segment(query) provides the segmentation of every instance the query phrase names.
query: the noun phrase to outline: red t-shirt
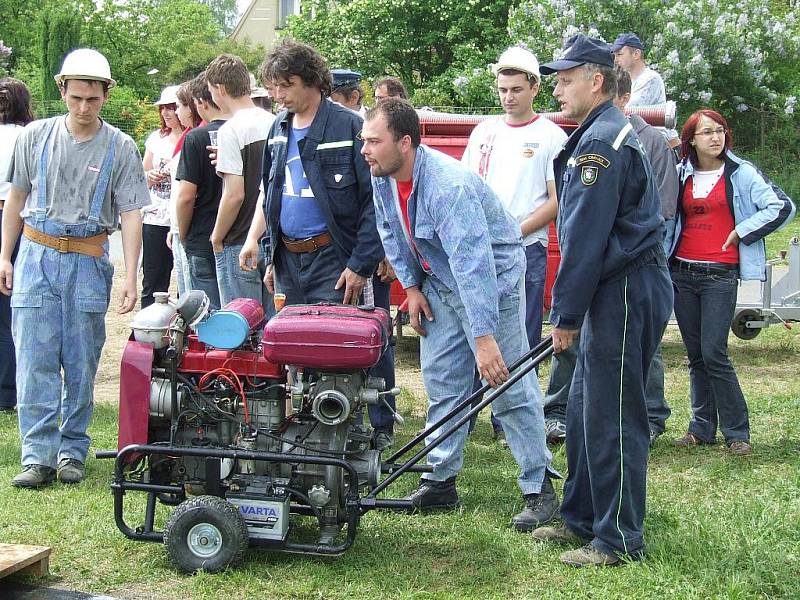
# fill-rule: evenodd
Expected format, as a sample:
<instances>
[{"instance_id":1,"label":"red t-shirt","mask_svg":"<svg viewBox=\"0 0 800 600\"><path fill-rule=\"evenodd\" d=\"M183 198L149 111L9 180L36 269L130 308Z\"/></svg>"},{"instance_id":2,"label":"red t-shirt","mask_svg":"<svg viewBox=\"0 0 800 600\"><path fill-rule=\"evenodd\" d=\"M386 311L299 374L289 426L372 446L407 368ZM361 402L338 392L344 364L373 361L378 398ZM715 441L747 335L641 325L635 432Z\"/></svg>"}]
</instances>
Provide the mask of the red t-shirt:
<instances>
[{"instance_id":1,"label":"red t-shirt","mask_svg":"<svg viewBox=\"0 0 800 600\"><path fill-rule=\"evenodd\" d=\"M430 271L430 266L419 253L413 241L413 237L411 232L410 221L408 211L408 202L413 189L413 180L403 181L396 181L397 186L399 203L401 210L404 224L413 248L417 255L423 267L426 271Z\"/></svg>"},{"instance_id":2,"label":"red t-shirt","mask_svg":"<svg viewBox=\"0 0 800 600\"><path fill-rule=\"evenodd\" d=\"M693 192L692 177L686 183L682 200L682 207L685 218L681 234L681 240L676 253L677 258L693 261L702 261L733 264L738 264L739 260L737 245L731 245L723 252L722 247L731 231L735 228L734 218L727 203L724 177L719 178L707 197L695 198Z\"/></svg>"}]
</instances>

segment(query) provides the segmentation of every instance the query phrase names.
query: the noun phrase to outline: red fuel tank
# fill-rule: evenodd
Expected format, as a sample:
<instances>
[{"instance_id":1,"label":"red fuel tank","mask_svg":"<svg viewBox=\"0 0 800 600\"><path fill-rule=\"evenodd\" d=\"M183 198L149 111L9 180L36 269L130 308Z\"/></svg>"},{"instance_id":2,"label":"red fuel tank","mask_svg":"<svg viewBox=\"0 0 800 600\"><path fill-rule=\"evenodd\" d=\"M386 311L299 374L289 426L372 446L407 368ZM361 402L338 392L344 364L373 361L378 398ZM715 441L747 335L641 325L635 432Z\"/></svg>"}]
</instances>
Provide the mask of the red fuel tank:
<instances>
[{"instance_id":1,"label":"red fuel tank","mask_svg":"<svg viewBox=\"0 0 800 600\"><path fill-rule=\"evenodd\" d=\"M292 366L334 370L338 371L370 368L379 360L389 341L391 329L391 319L388 311L380 308L363 308L354 306L333 304L287 306L266 324L262 341L263 355L268 361Z\"/></svg>"}]
</instances>

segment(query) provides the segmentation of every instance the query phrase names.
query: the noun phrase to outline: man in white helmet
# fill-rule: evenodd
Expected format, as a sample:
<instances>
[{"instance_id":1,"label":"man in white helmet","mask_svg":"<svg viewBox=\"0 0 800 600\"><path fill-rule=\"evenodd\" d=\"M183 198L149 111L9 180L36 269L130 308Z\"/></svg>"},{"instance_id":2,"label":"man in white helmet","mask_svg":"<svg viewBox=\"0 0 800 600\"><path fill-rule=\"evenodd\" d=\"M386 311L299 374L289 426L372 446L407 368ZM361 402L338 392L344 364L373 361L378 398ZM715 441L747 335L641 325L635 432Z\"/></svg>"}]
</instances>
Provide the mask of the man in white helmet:
<instances>
[{"instance_id":1,"label":"man in white helmet","mask_svg":"<svg viewBox=\"0 0 800 600\"><path fill-rule=\"evenodd\" d=\"M526 263L525 286L526 330L530 347L536 346L541 338L548 236L548 226L556 216L557 206L553 167L553 161L567 137L562 129L533 110L532 104L540 89L539 64L534 54L522 47L511 47L504 52L493 67L498 95L505 114L482 122L472 131L462 162L483 179L498 196L504 207L519 223L525 249ZM492 415L492 422L496 437L504 438L499 422Z\"/></svg>"},{"instance_id":2,"label":"man in white helmet","mask_svg":"<svg viewBox=\"0 0 800 600\"><path fill-rule=\"evenodd\" d=\"M115 85L107 59L94 49L78 49L67 55L55 78L69 114L31 123L18 138L7 179L12 184L3 213L0 259L0 292L11 296L13 311L12 331L17 351L17 385L23 471L12 480L13 487L39 488L57 479L63 483L79 483L85 476L84 466L90 441L87 430L92 415L94 379L105 338L104 318L109 304L113 271L108 252L108 234L121 225L126 273L119 303L119 313L129 312L137 302L136 275L141 242L140 208L150 202L139 152L132 139L98 117L108 97L108 90ZM23 236L17 260L12 266L10 255L21 232Z\"/></svg>"}]
</instances>

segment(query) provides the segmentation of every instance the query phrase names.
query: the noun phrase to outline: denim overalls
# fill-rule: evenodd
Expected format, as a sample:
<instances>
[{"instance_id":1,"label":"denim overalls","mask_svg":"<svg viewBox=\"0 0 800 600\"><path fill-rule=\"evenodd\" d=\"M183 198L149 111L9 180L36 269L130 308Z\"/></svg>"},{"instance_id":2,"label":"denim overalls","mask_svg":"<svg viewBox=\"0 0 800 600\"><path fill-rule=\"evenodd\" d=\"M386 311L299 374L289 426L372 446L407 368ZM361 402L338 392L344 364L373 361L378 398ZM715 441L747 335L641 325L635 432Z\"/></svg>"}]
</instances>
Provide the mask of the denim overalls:
<instances>
[{"instance_id":1,"label":"denim overalls","mask_svg":"<svg viewBox=\"0 0 800 600\"><path fill-rule=\"evenodd\" d=\"M90 440L86 432L92 415L94 379L105 338L105 315L109 303L113 272L106 240L102 258L75 253L64 253L34 242L23 236L14 271L12 302L13 311L12 330L17 350L17 382L20 432L22 441L22 465L37 464L55 468L60 460L71 457L85 463ZM98 176L87 222L66 225L48 219L46 187L50 148L59 117L51 120L39 153L38 188L33 215L25 219L26 224L51 236L90 237L103 232L99 219L112 171L118 133L113 136Z\"/></svg>"}]
</instances>

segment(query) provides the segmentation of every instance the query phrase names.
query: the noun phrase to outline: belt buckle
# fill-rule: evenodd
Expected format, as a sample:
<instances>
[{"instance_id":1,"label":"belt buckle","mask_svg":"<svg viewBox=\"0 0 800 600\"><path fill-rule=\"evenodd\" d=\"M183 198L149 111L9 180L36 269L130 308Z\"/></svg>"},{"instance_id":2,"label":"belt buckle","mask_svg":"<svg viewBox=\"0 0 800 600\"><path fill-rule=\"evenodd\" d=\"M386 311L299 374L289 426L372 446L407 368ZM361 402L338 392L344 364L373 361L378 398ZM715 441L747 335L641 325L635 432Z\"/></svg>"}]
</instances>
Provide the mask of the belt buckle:
<instances>
[{"instance_id":1,"label":"belt buckle","mask_svg":"<svg viewBox=\"0 0 800 600\"><path fill-rule=\"evenodd\" d=\"M70 239L65 236L60 236L57 240L58 244L56 250L60 253L68 253L70 245Z\"/></svg>"}]
</instances>

